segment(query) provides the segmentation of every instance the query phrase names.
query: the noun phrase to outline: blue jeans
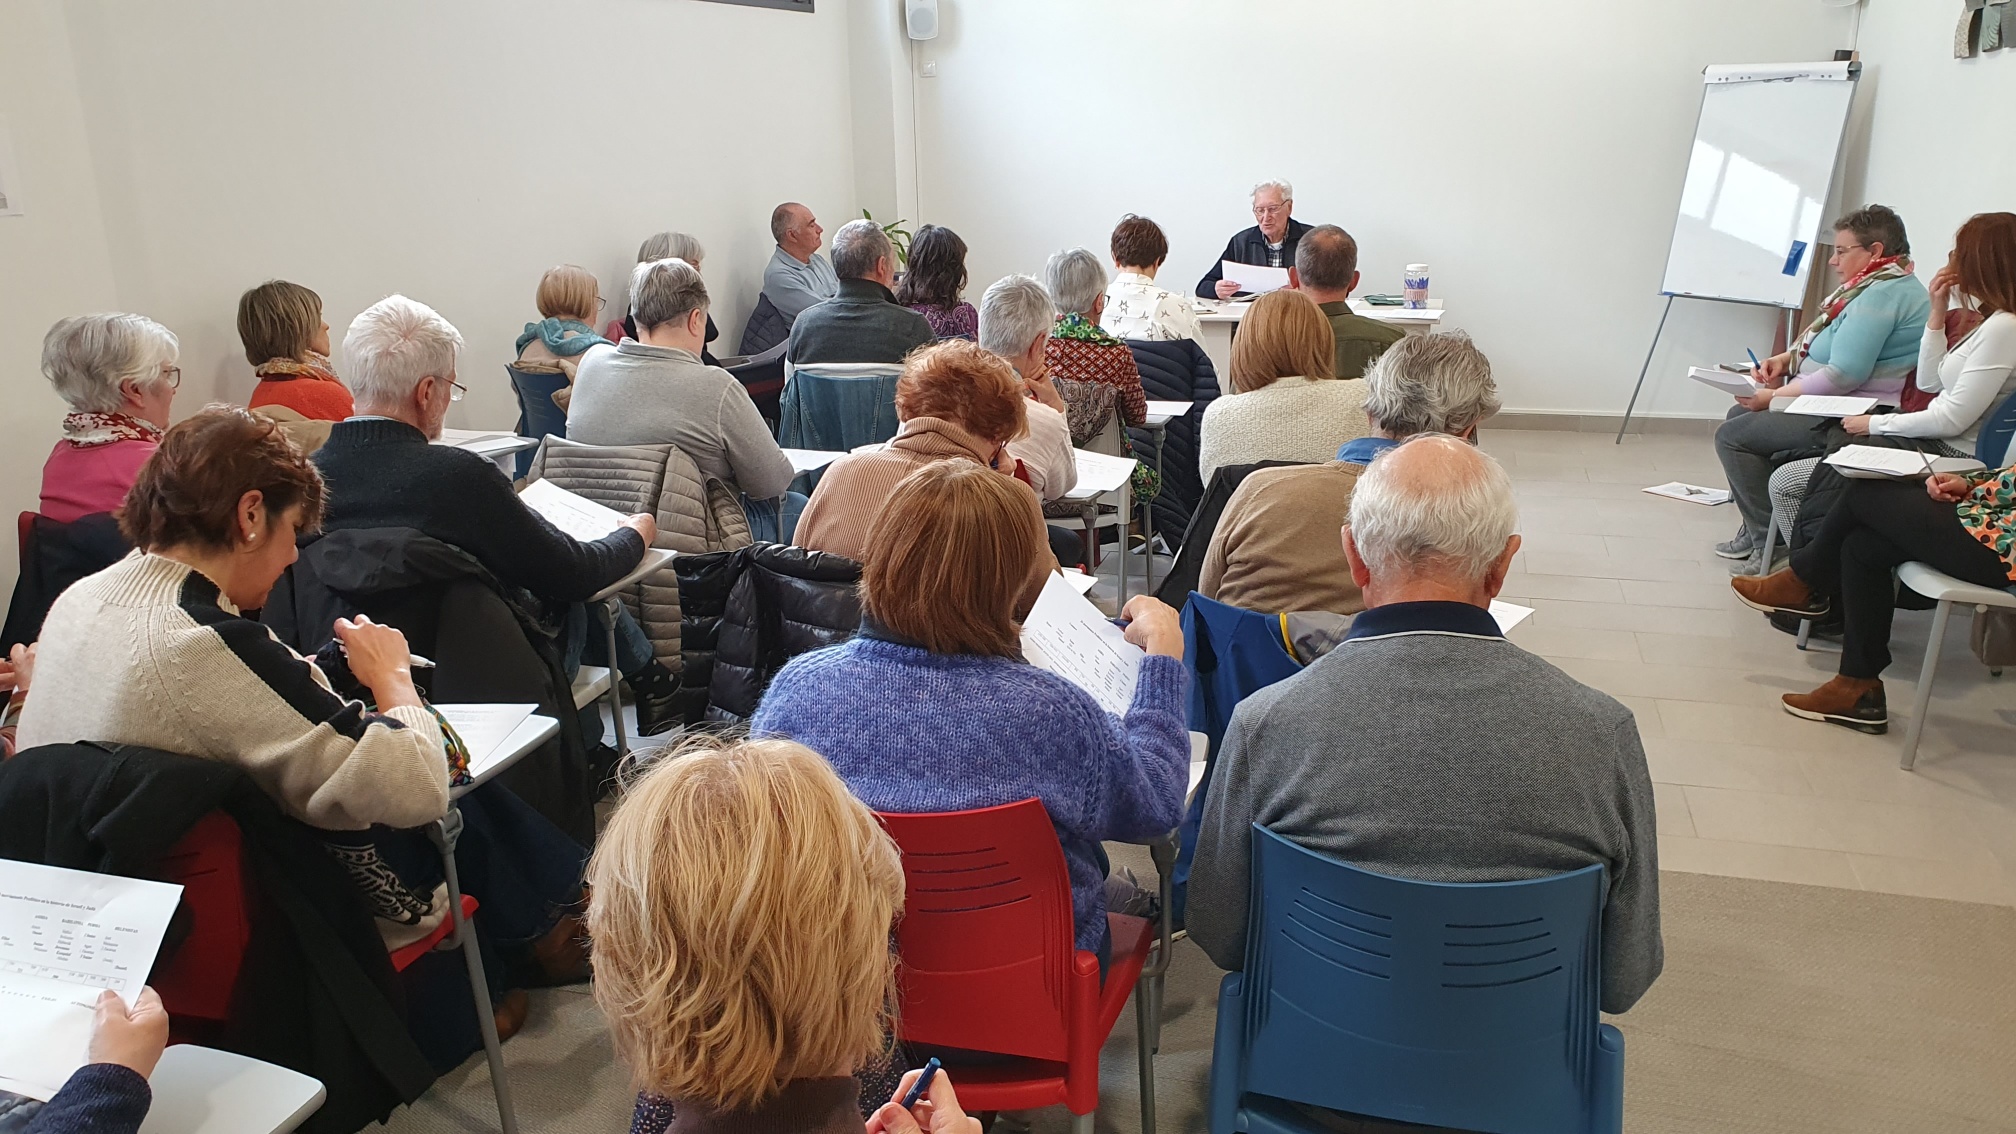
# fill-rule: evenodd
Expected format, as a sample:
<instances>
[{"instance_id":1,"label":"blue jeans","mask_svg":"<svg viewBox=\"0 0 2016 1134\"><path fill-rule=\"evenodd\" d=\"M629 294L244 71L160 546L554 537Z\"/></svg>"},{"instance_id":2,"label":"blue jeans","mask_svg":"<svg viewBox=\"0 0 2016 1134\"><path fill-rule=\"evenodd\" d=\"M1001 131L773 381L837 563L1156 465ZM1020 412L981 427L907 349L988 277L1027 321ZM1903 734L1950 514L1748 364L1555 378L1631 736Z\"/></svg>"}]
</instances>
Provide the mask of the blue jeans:
<instances>
[{"instance_id":1,"label":"blue jeans","mask_svg":"<svg viewBox=\"0 0 2016 1134\"><path fill-rule=\"evenodd\" d=\"M799 517L808 501L806 494L790 490L784 495L783 514L783 533L778 532L778 504L776 498L754 499L743 493L742 503L752 531L752 538L758 542L791 543Z\"/></svg>"},{"instance_id":2,"label":"blue jeans","mask_svg":"<svg viewBox=\"0 0 2016 1134\"><path fill-rule=\"evenodd\" d=\"M563 662L566 675L572 681L583 663L609 667L607 634L602 625L599 614L590 610L587 603L570 604L565 620ZM617 663L613 668L620 674L627 676L634 674L654 659L652 645L629 610L619 603L615 622Z\"/></svg>"}]
</instances>

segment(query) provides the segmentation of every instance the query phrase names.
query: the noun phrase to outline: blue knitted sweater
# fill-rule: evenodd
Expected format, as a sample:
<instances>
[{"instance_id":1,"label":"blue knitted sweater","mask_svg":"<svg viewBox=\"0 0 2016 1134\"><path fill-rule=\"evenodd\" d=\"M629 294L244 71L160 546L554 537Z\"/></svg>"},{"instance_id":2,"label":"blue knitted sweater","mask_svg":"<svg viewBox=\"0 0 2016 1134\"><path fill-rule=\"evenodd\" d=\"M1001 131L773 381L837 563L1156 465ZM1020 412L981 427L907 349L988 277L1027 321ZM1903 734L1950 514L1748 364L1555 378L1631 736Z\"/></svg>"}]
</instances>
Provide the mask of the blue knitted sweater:
<instances>
[{"instance_id":1,"label":"blue knitted sweater","mask_svg":"<svg viewBox=\"0 0 2016 1134\"><path fill-rule=\"evenodd\" d=\"M974 809L1039 798L1055 825L1069 866L1078 948L1098 951L1106 939L1102 841L1144 841L1172 830L1182 818L1189 757L1186 717L1187 673L1180 661L1156 655L1145 658L1131 709L1123 719L1106 712L1085 692L1065 679L1027 663L1005 658L935 655L921 648L864 636L793 659L776 675L751 722L753 734L788 737L824 754L857 797L878 812L928 813Z\"/></svg>"}]
</instances>

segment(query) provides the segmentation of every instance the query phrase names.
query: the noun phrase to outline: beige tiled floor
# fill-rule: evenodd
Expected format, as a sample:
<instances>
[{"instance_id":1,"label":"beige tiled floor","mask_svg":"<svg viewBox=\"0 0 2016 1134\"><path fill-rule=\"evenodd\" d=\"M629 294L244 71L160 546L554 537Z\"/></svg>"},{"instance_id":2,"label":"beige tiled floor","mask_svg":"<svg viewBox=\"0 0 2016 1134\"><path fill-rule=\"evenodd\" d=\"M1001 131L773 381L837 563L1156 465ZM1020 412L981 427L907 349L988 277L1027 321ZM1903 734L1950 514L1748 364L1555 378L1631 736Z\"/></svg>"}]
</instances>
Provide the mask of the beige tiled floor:
<instances>
[{"instance_id":1,"label":"beige tiled floor","mask_svg":"<svg viewBox=\"0 0 2016 1134\"><path fill-rule=\"evenodd\" d=\"M1619 447L1606 434L1488 430L1485 447L1508 467L1518 487L1525 544L1504 596L1538 612L1512 634L1515 641L1629 705L1638 717L1656 789L1662 865L1670 869L2011 905L2016 903L2016 673L1993 680L1968 650L1966 615L1957 615L1949 632L1916 772L1901 771L1896 764L1930 622L1930 614L1899 612L1888 684L1894 731L1877 738L1790 717L1776 706L1778 694L1813 688L1832 674L1837 657L1826 642L1805 653L1732 597L1726 564L1711 549L1737 527L1732 507L1707 508L1642 494L1645 485L1678 479L1719 487L1722 477L1707 438L1630 437Z\"/></svg>"}]
</instances>

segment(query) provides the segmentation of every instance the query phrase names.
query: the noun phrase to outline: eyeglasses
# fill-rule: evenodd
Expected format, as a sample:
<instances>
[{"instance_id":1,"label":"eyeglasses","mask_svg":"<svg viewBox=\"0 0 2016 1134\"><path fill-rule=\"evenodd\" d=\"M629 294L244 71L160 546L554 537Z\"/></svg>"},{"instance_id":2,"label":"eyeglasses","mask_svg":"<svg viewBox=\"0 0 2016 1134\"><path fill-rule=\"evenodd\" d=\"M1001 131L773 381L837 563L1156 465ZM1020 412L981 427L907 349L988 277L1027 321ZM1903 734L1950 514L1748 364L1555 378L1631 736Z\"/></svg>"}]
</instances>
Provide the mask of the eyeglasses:
<instances>
[{"instance_id":1,"label":"eyeglasses","mask_svg":"<svg viewBox=\"0 0 2016 1134\"><path fill-rule=\"evenodd\" d=\"M1256 215L1265 216L1277 215L1289 211L1289 203L1284 203L1276 205L1254 205L1253 210Z\"/></svg>"},{"instance_id":2,"label":"eyeglasses","mask_svg":"<svg viewBox=\"0 0 2016 1134\"><path fill-rule=\"evenodd\" d=\"M606 299L599 296L597 298L597 308L598 314L606 310Z\"/></svg>"},{"instance_id":3,"label":"eyeglasses","mask_svg":"<svg viewBox=\"0 0 2016 1134\"><path fill-rule=\"evenodd\" d=\"M174 390L179 389L182 372L180 368L172 365L163 365L161 373L169 389Z\"/></svg>"},{"instance_id":4,"label":"eyeglasses","mask_svg":"<svg viewBox=\"0 0 2016 1134\"><path fill-rule=\"evenodd\" d=\"M1867 246L1852 244L1847 245L1838 245L1835 249L1835 254L1839 255L1847 252L1861 250L1867 250Z\"/></svg>"},{"instance_id":5,"label":"eyeglasses","mask_svg":"<svg viewBox=\"0 0 2016 1134\"><path fill-rule=\"evenodd\" d=\"M452 378L448 379L451 390L450 395L450 402L461 402L468 392L465 386Z\"/></svg>"}]
</instances>

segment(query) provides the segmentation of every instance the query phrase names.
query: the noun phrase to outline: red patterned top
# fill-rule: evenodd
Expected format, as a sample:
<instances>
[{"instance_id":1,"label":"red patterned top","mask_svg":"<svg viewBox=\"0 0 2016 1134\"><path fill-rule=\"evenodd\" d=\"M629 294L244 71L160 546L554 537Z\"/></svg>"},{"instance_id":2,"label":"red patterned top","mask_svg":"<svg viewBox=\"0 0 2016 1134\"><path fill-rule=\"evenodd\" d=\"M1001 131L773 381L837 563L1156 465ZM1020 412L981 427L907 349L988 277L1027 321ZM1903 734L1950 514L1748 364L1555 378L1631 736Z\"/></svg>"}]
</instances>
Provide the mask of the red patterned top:
<instances>
[{"instance_id":1,"label":"red patterned top","mask_svg":"<svg viewBox=\"0 0 2016 1134\"><path fill-rule=\"evenodd\" d=\"M1116 387L1116 402L1123 424L1138 426L1146 423L1147 401L1140 374L1132 352L1123 344L1074 312L1060 319L1046 347L1046 365L1052 376L1078 382L1099 382Z\"/></svg>"}]
</instances>

